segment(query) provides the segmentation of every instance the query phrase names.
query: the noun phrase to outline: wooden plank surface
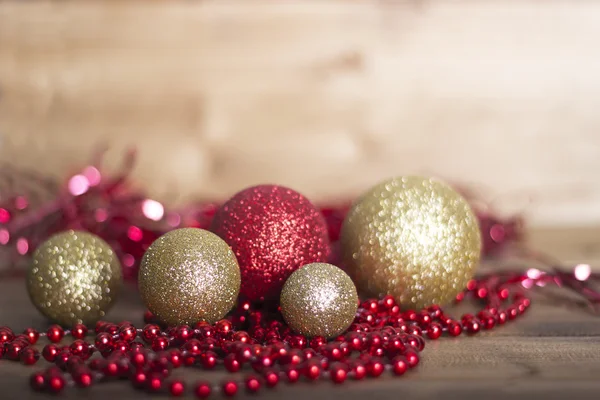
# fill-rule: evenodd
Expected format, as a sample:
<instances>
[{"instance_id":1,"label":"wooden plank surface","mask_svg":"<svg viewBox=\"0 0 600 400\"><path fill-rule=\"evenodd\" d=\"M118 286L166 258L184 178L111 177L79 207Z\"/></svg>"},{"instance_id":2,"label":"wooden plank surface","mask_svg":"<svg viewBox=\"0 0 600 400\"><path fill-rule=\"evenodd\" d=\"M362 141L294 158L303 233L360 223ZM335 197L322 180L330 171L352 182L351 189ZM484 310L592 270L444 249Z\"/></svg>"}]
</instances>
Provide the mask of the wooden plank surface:
<instances>
[{"instance_id":1,"label":"wooden plank surface","mask_svg":"<svg viewBox=\"0 0 600 400\"><path fill-rule=\"evenodd\" d=\"M349 383L340 387L324 382L313 384L282 385L275 390L264 393L264 399L304 399L328 399L335 395L348 399L394 399L399 398L430 399L503 399L508 398L529 399L535 396L546 399L597 399L600 387L600 316L590 314L585 310L571 305L554 303L545 296L536 296L529 313L521 319L502 328L473 337L444 338L436 342L428 341L421 363L417 370L403 378L386 377L359 383ZM533 231L529 243L569 263L588 262L600 266L600 228L543 230ZM0 282L0 324L21 328L32 325L42 329L46 323L28 302L23 282ZM0 360L0 385L3 399L39 399L44 398L28 390L26 378L32 369ZM140 323L142 307L134 291L129 291L108 316L116 321L125 319ZM107 398L132 399L139 397L126 383L111 383L97 386L85 394L86 399L98 400ZM222 372L209 372L186 370L175 374L191 381L201 378L218 380L226 375ZM71 389L66 395L66 399L79 399L82 393ZM496 268L493 264L483 268Z\"/></svg>"},{"instance_id":2,"label":"wooden plank surface","mask_svg":"<svg viewBox=\"0 0 600 400\"><path fill-rule=\"evenodd\" d=\"M271 182L289 185L319 201L353 196L389 175L416 173L438 174L461 182L485 183L489 196L502 195L501 207L521 207L523 197L532 197L529 218L539 224L600 223L600 138L598 134L600 97L600 1L537 0L438 0L358 1L346 0L108 1L0 1L0 158L61 177L88 160L93 146L106 142L111 146L107 164L114 166L125 146L136 145L140 155L133 179L161 201L178 202L198 197L224 199L249 184Z\"/></svg>"}]
</instances>

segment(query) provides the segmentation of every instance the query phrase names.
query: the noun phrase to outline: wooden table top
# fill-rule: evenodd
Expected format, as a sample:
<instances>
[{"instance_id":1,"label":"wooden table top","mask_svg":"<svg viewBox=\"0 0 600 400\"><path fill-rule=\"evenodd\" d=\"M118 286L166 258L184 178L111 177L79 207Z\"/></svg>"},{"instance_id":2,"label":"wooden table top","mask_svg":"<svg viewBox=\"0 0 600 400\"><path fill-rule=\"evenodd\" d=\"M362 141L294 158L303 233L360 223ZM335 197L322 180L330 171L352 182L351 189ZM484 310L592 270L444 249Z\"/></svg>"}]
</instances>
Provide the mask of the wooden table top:
<instances>
[{"instance_id":1,"label":"wooden table top","mask_svg":"<svg viewBox=\"0 0 600 400\"><path fill-rule=\"evenodd\" d=\"M510 398L529 399L535 395L548 399L563 399L569 397L576 399L597 398L600 394L600 317L574 304L558 303L543 295L536 295L528 314L518 321L474 337L444 338L437 341L428 341L419 368L402 378L387 377L336 386L328 382L313 384L280 385L276 390L262 392L261 398L268 399L283 398L293 399L310 398L316 400L338 396L348 399L357 399L367 397L371 400L405 398L482 399ZM543 250L569 264L584 262L600 265L600 228L583 229L545 229L532 231L529 241L533 247ZM42 329L47 323L30 304L22 280L0 282L0 324L20 329L30 325ZM0 361L0 399L40 399L44 397L29 390L27 378L33 369L8 361ZM72 389L65 393L65 399L84 397L88 399L131 399L141 396L126 383L117 382L99 385L88 391ZM134 291L129 291L108 315L108 319L116 321L126 319L140 324L143 308ZM219 380L227 374L220 372L209 372L186 369L174 373L190 381L198 379Z\"/></svg>"}]
</instances>

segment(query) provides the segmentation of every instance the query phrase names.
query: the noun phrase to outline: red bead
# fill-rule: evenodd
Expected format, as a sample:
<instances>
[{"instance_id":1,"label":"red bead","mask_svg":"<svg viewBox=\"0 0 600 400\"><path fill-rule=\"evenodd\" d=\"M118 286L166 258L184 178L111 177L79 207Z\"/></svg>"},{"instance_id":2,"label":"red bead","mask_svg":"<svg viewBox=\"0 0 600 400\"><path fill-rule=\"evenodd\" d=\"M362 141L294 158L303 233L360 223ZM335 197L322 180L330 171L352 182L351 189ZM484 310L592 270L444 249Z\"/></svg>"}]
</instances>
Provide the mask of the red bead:
<instances>
[{"instance_id":1,"label":"red bead","mask_svg":"<svg viewBox=\"0 0 600 400\"><path fill-rule=\"evenodd\" d=\"M508 317L506 312L504 311L500 311L497 316L497 322L500 326L501 325L507 322Z\"/></svg>"},{"instance_id":2,"label":"red bead","mask_svg":"<svg viewBox=\"0 0 600 400\"><path fill-rule=\"evenodd\" d=\"M156 352L165 350L167 349L169 345L169 341L164 337L156 337L152 342L151 348Z\"/></svg>"},{"instance_id":3,"label":"red bead","mask_svg":"<svg viewBox=\"0 0 600 400\"><path fill-rule=\"evenodd\" d=\"M367 370L365 366L361 363L357 362L352 367L352 375L353 379L358 380L365 378L367 374Z\"/></svg>"},{"instance_id":4,"label":"red bead","mask_svg":"<svg viewBox=\"0 0 600 400\"><path fill-rule=\"evenodd\" d=\"M148 378L147 376L146 385L145 384L146 388L149 392L158 392L162 389L163 385L163 379L158 375L153 375L151 374Z\"/></svg>"},{"instance_id":5,"label":"red bead","mask_svg":"<svg viewBox=\"0 0 600 400\"><path fill-rule=\"evenodd\" d=\"M95 325L95 331L97 334L104 331L104 328L107 323L106 321L98 321Z\"/></svg>"},{"instance_id":6,"label":"red bead","mask_svg":"<svg viewBox=\"0 0 600 400\"><path fill-rule=\"evenodd\" d=\"M49 344L44 347L42 351L42 355L46 361L50 362L54 362L59 352L59 347L53 344Z\"/></svg>"},{"instance_id":7,"label":"red bead","mask_svg":"<svg viewBox=\"0 0 600 400\"><path fill-rule=\"evenodd\" d=\"M266 371L264 375L265 382L268 387L271 388L275 387L277 385L279 381L279 377L277 373L273 371Z\"/></svg>"},{"instance_id":8,"label":"red bead","mask_svg":"<svg viewBox=\"0 0 600 400\"><path fill-rule=\"evenodd\" d=\"M238 386L236 382L232 381L225 381L222 385L223 394L227 396L232 397L236 394L238 390Z\"/></svg>"},{"instance_id":9,"label":"red bead","mask_svg":"<svg viewBox=\"0 0 600 400\"><path fill-rule=\"evenodd\" d=\"M25 365L32 365L36 363L39 359L40 355L38 351L33 348L26 348L22 350L20 354L20 358L21 362Z\"/></svg>"},{"instance_id":10,"label":"red bead","mask_svg":"<svg viewBox=\"0 0 600 400\"><path fill-rule=\"evenodd\" d=\"M488 330L492 329L495 327L496 323L496 319L492 316L491 315L481 319L481 324L483 329Z\"/></svg>"},{"instance_id":11,"label":"red bead","mask_svg":"<svg viewBox=\"0 0 600 400\"><path fill-rule=\"evenodd\" d=\"M416 367L419 363L420 362L420 358L417 352L410 350L409 350L405 353L405 357L407 361L409 367L412 368Z\"/></svg>"},{"instance_id":12,"label":"red bead","mask_svg":"<svg viewBox=\"0 0 600 400\"><path fill-rule=\"evenodd\" d=\"M33 374L32 374L30 378L30 384L31 388L35 391L41 391L45 388L46 384L46 380L44 374L40 373L41 372L37 372Z\"/></svg>"},{"instance_id":13,"label":"red bead","mask_svg":"<svg viewBox=\"0 0 600 400\"><path fill-rule=\"evenodd\" d=\"M51 375L46 377L46 381L47 389L52 393L60 393L64 388L66 383L64 377L61 375Z\"/></svg>"},{"instance_id":14,"label":"red bead","mask_svg":"<svg viewBox=\"0 0 600 400\"><path fill-rule=\"evenodd\" d=\"M63 369L67 369L67 363L71 358L72 357L68 348L64 348L59 351L55 360L55 364L59 367Z\"/></svg>"},{"instance_id":15,"label":"red bead","mask_svg":"<svg viewBox=\"0 0 600 400\"><path fill-rule=\"evenodd\" d=\"M462 327L460 323L456 321L452 321L448 324L447 328L448 332L449 335L454 337L459 336L462 332Z\"/></svg>"},{"instance_id":16,"label":"red bead","mask_svg":"<svg viewBox=\"0 0 600 400\"><path fill-rule=\"evenodd\" d=\"M201 354L202 352L202 344L199 340L195 339L190 339L187 343L186 342L182 348L183 351L185 351L190 354L196 356Z\"/></svg>"},{"instance_id":17,"label":"red bead","mask_svg":"<svg viewBox=\"0 0 600 400\"><path fill-rule=\"evenodd\" d=\"M264 355L262 356L258 356L252 363L252 367L253 367L255 371L259 372L263 370L264 368L268 368L272 366L273 365L273 361L272 357Z\"/></svg>"},{"instance_id":18,"label":"red bead","mask_svg":"<svg viewBox=\"0 0 600 400\"><path fill-rule=\"evenodd\" d=\"M115 377L119 375L119 366L117 362L115 361L107 361L102 368L102 372L108 377Z\"/></svg>"},{"instance_id":19,"label":"red bead","mask_svg":"<svg viewBox=\"0 0 600 400\"><path fill-rule=\"evenodd\" d=\"M325 353L328 358L333 361L337 361L341 360L344 356L342 351L340 348L339 344L335 343L332 343L326 346Z\"/></svg>"},{"instance_id":20,"label":"red bead","mask_svg":"<svg viewBox=\"0 0 600 400\"><path fill-rule=\"evenodd\" d=\"M249 345L243 345L238 347L236 351L236 356L238 360L238 361L242 362L249 361L252 357L253 356L252 349Z\"/></svg>"},{"instance_id":21,"label":"red bead","mask_svg":"<svg viewBox=\"0 0 600 400\"><path fill-rule=\"evenodd\" d=\"M130 374L130 379L134 387L141 388L145 386L148 378L146 372L142 370L136 370L131 376Z\"/></svg>"},{"instance_id":22,"label":"red bead","mask_svg":"<svg viewBox=\"0 0 600 400\"><path fill-rule=\"evenodd\" d=\"M27 346L22 343L18 341L13 341L5 345L5 357L9 359L10 360L16 361L20 359L20 354Z\"/></svg>"},{"instance_id":23,"label":"red bead","mask_svg":"<svg viewBox=\"0 0 600 400\"><path fill-rule=\"evenodd\" d=\"M121 327L119 331L119 335L120 339L127 342L131 342L132 341L136 338L137 334L137 330L132 326L126 326L128 325Z\"/></svg>"},{"instance_id":24,"label":"red bead","mask_svg":"<svg viewBox=\"0 0 600 400\"><path fill-rule=\"evenodd\" d=\"M246 332L242 331L235 332L232 338L233 341L245 343L250 343L251 341L250 335Z\"/></svg>"},{"instance_id":25,"label":"red bead","mask_svg":"<svg viewBox=\"0 0 600 400\"><path fill-rule=\"evenodd\" d=\"M82 324L75 324L72 329L71 332L71 336L75 339L83 339L86 337L88 330L86 326Z\"/></svg>"},{"instance_id":26,"label":"red bead","mask_svg":"<svg viewBox=\"0 0 600 400\"><path fill-rule=\"evenodd\" d=\"M196 397L203 399L209 397L212 391L211 388L210 384L205 382L201 382L196 385L196 386L194 390Z\"/></svg>"},{"instance_id":27,"label":"red bead","mask_svg":"<svg viewBox=\"0 0 600 400\"><path fill-rule=\"evenodd\" d=\"M288 382L293 383L298 381L300 377L300 373L299 373L298 369L291 367L289 368L287 368L285 372L287 377Z\"/></svg>"},{"instance_id":28,"label":"red bead","mask_svg":"<svg viewBox=\"0 0 600 400\"><path fill-rule=\"evenodd\" d=\"M61 341L64 336L64 331L61 326L56 325L52 325L47 331L47 339L53 343L57 343Z\"/></svg>"},{"instance_id":29,"label":"red bead","mask_svg":"<svg viewBox=\"0 0 600 400\"><path fill-rule=\"evenodd\" d=\"M117 335L119 331L119 326L115 324L108 323L104 325L103 331L110 334L112 336Z\"/></svg>"},{"instance_id":30,"label":"red bead","mask_svg":"<svg viewBox=\"0 0 600 400\"><path fill-rule=\"evenodd\" d=\"M418 323L422 326L426 326L432 322L432 319L429 312L427 311L421 311L418 315L418 320L417 318Z\"/></svg>"},{"instance_id":31,"label":"red bead","mask_svg":"<svg viewBox=\"0 0 600 400\"><path fill-rule=\"evenodd\" d=\"M381 301L382 306L387 309L389 310L396 306L396 302L393 296L389 295L387 295L383 297Z\"/></svg>"},{"instance_id":32,"label":"red bead","mask_svg":"<svg viewBox=\"0 0 600 400\"><path fill-rule=\"evenodd\" d=\"M508 319L511 320L515 319L518 315L518 309L514 307L510 306L507 310Z\"/></svg>"},{"instance_id":33,"label":"red bead","mask_svg":"<svg viewBox=\"0 0 600 400\"><path fill-rule=\"evenodd\" d=\"M2 327L1 329L0 327L0 345L7 343L13 340L14 338L14 333L10 329L6 327Z\"/></svg>"},{"instance_id":34,"label":"red bead","mask_svg":"<svg viewBox=\"0 0 600 400\"><path fill-rule=\"evenodd\" d=\"M211 369L215 367L217 362L217 354L211 351L208 351L201 356L201 360L202 364L205 369Z\"/></svg>"},{"instance_id":35,"label":"red bead","mask_svg":"<svg viewBox=\"0 0 600 400\"><path fill-rule=\"evenodd\" d=\"M378 311L378 301L374 299L372 299L364 301L361 307L367 311L373 313L377 313Z\"/></svg>"},{"instance_id":36,"label":"red bead","mask_svg":"<svg viewBox=\"0 0 600 400\"><path fill-rule=\"evenodd\" d=\"M145 352L135 352L137 353L132 353L130 356L130 361L134 367L142 367L146 364L148 360L147 356Z\"/></svg>"},{"instance_id":37,"label":"red bead","mask_svg":"<svg viewBox=\"0 0 600 400\"><path fill-rule=\"evenodd\" d=\"M236 372L240 370L241 366L240 362L237 360L236 355L232 353L233 354L228 354L224 359L224 363L225 367L228 371L232 373Z\"/></svg>"},{"instance_id":38,"label":"red bead","mask_svg":"<svg viewBox=\"0 0 600 400\"><path fill-rule=\"evenodd\" d=\"M160 336L161 332L160 328L156 325L152 324L148 324L143 328L142 332L142 336L143 340L147 343L152 343L154 339Z\"/></svg>"},{"instance_id":39,"label":"red bead","mask_svg":"<svg viewBox=\"0 0 600 400\"><path fill-rule=\"evenodd\" d=\"M183 359L180 351L175 349L169 351L168 356L169 361L173 368L179 368L183 363Z\"/></svg>"},{"instance_id":40,"label":"red bead","mask_svg":"<svg viewBox=\"0 0 600 400\"><path fill-rule=\"evenodd\" d=\"M254 376L250 376L246 378L245 383L246 391L249 393L255 393L259 391L261 386L260 380L256 377Z\"/></svg>"},{"instance_id":41,"label":"red bead","mask_svg":"<svg viewBox=\"0 0 600 400\"><path fill-rule=\"evenodd\" d=\"M331 379L334 383L339 384L343 383L346 379L347 375L347 373L346 369L344 365L339 363L335 363L331 365L329 370Z\"/></svg>"},{"instance_id":42,"label":"red bead","mask_svg":"<svg viewBox=\"0 0 600 400\"><path fill-rule=\"evenodd\" d=\"M404 312L403 317L405 320L410 321L417 321L418 317L418 314L413 310L408 310Z\"/></svg>"},{"instance_id":43,"label":"red bead","mask_svg":"<svg viewBox=\"0 0 600 400\"><path fill-rule=\"evenodd\" d=\"M91 386L93 382L93 378L91 373L88 371L82 371L73 375L73 378L76 385L81 388L86 388Z\"/></svg>"},{"instance_id":44,"label":"red bead","mask_svg":"<svg viewBox=\"0 0 600 400\"><path fill-rule=\"evenodd\" d=\"M113 345L114 343L111 335L105 332L98 333L95 339L95 346L99 351L103 351L111 349L112 351Z\"/></svg>"},{"instance_id":45,"label":"red bead","mask_svg":"<svg viewBox=\"0 0 600 400\"><path fill-rule=\"evenodd\" d=\"M171 396L178 397L183 395L185 391L185 386L183 382L178 380L175 380L170 383L169 387L169 391L171 395Z\"/></svg>"},{"instance_id":46,"label":"red bead","mask_svg":"<svg viewBox=\"0 0 600 400\"><path fill-rule=\"evenodd\" d=\"M130 343L129 348L129 352L133 354L144 350L145 348L143 343L135 341L136 342Z\"/></svg>"},{"instance_id":47,"label":"red bead","mask_svg":"<svg viewBox=\"0 0 600 400\"><path fill-rule=\"evenodd\" d=\"M89 346L85 341L78 339L77 338L69 347L70 351L72 355L80 357L85 359L88 355L89 350Z\"/></svg>"},{"instance_id":48,"label":"red bead","mask_svg":"<svg viewBox=\"0 0 600 400\"><path fill-rule=\"evenodd\" d=\"M419 326L413 325L408 328L407 333L417 336L422 336L423 334L421 329Z\"/></svg>"},{"instance_id":49,"label":"red bead","mask_svg":"<svg viewBox=\"0 0 600 400\"><path fill-rule=\"evenodd\" d=\"M442 332L442 328L440 324L433 321L427 329L427 335L430 339L435 340L439 338L441 336Z\"/></svg>"},{"instance_id":50,"label":"red bead","mask_svg":"<svg viewBox=\"0 0 600 400\"><path fill-rule=\"evenodd\" d=\"M318 379L321 373L321 367L319 362L315 360L310 360L307 364L307 365L305 369L305 374L307 378L311 380L315 380Z\"/></svg>"},{"instance_id":51,"label":"red bead","mask_svg":"<svg viewBox=\"0 0 600 400\"><path fill-rule=\"evenodd\" d=\"M385 368L384 364L381 361L377 360L373 360L369 362L368 362L366 366L367 372L371 377L377 377L379 376L384 372Z\"/></svg>"},{"instance_id":52,"label":"red bead","mask_svg":"<svg viewBox=\"0 0 600 400\"><path fill-rule=\"evenodd\" d=\"M293 335L289 340L289 345L293 348L298 349L302 349L306 347L308 343L306 337L302 335Z\"/></svg>"},{"instance_id":53,"label":"red bead","mask_svg":"<svg viewBox=\"0 0 600 400\"><path fill-rule=\"evenodd\" d=\"M114 342L113 347L113 351L118 352L127 353L129 350L129 343L124 340L118 340Z\"/></svg>"},{"instance_id":54,"label":"red bead","mask_svg":"<svg viewBox=\"0 0 600 400\"><path fill-rule=\"evenodd\" d=\"M215 324L215 328L218 334L225 335L229 333L232 329L232 323L228 320L223 319L221 320L216 322Z\"/></svg>"},{"instance_id":55,"label":"red bead","mask_svg":"<svg viewBox=\"0 0 600 400\"><path fill-rule=\"evenodd\" d=\"M396 356L392 361L392 370L395 375L400 376L402 375L408 370L409 366L408 362L406 358L402 356Z\"/></svg>"},{"instance_id":56,"label":"red bead","mask_svg":"<svg viewBox=\"0 0 600 400\"><path fill-rule=\"evenodd\" d=\"M441 317L443 313L442 310L439 305L433 305L429 307L428 307L427 311L428 311L433 319L437 319Z\"/></svg>"},{"instance_id":57,"label":"red bead","mask_svg":"<svg viewBox=\"0 0 600 400\"><path fill-rule=\"evenodd\" d=\"M478 333L481 329L481 325L477 319L471 319L463 323L466 331L470 334L474 334Z\"/></svg>"},{"instance_id":58,"label":"red bead","mask_svg":"<svg viewBox=\"0 0 600 400\"><path fill-rule=\"evenodd\" d=\"M391 356L404 352L406 350L406 346L403 341L400 335L395 335L391 337L387 340L386 346L386 350L388 355Z\"/></svg>"},{"instance_id":59,"label":"red bead","mask_svg":"<svg viewBox=\"0 0 600 400\"><path fill-rule=\"evenodd\" d=\"M362 335L356 332L350 332L345 335L345 339L348 344L348 345L351 350L358 351L362 350L363 346L363 340Z\"/></svg>"},{"instance_id":60,"label":"red bead","mask_svg":"<svg viewBox=\"0 0 600 400\"><path fill-rule=\"evenodd\" d=\"M28 339L30 344L34 344L38 341L39 337L40 336L38 331L32 328L28 328L23 332L27 337Z\"/></svg>"}]
</instances>

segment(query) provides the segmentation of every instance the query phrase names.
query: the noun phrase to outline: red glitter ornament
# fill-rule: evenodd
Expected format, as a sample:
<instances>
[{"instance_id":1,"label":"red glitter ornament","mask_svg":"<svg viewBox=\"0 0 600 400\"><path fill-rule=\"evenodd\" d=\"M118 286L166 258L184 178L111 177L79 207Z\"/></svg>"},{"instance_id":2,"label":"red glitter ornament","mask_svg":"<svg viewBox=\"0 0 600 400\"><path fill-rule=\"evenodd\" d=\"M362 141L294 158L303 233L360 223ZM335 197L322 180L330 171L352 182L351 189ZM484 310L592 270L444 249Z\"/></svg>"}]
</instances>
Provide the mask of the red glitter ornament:
<instances>
[{"instance_id":1,"label":"red glitter ornament","mask_svg":"<svg viewBox=\"0 0 600 400\"><path fill-rule=\"evenodd\" d=\"M262 185L246 189L238 193L224 204L217 212L212 223L212 230L230 245L237 257L240 267L242 282L240 294L251 300L266 300L277 298L285 281L292 272L304 265L315 262L327 262L330 255L330 245L327 225L323 216L316 207L312 205L308 199L299 193L285 187L273 185Z\"/></svg>"}]
</instances>

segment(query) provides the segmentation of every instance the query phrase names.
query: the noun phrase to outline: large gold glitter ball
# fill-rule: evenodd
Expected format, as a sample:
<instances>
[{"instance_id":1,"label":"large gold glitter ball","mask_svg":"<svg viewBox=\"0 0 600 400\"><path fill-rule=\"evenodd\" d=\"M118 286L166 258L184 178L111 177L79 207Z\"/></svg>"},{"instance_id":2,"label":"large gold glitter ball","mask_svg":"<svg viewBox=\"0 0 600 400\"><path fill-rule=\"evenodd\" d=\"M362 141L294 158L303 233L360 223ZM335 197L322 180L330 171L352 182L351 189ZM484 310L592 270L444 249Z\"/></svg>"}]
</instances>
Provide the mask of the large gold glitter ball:
<instances>
[{"instance_id":1,"label":"large gold glitter ball","mask_svg":"<svg viewBox=\"0 0 600 400\"><path fill-rule=\"evenodd\" d=\"M70 326L76 323L92 324L101 319L113 304L118 295L122 285L122 273L121 266L115 253L105 241L90 233L70 230L53 235L36 248L28 273L27 288L32 302L40 312L52 320L64 326Z\"/></svg>"},{"instance_id":2,"label":"large gold glitter ball","mask_svg":"<svg viewBox=\"0 0 600 400\"><path fill-rule=\"evenodd\" d=\"M142 299L149 310L160 320L169 325L193 324L200 321L214 322L224 317L235 304L240 288L240 270L235 255L227 244L216 235L206 230L195 228L183 228L168 232L153 242L144 255L140 267L138 284Z\"/></svg>"},{"instance_id":3,"label":"large gold glitter ball","mask_svg":"<svg viewBox=\"0 0 600 400\"><path fill-rule=\"evenodd\" d=\"M446 304L455 298L473 276L480 259L481 239L478 221L468 202L457 192L446 184L436 179L416 176L394 178L380 183L361 196L351 208L344 221L341 234L341 245L345 267L354 280L360 292L370 296L390 294L404 307L420 308L434 304Z\"/></svg>"},{"instance_id":4,"label":"large gold glitter ball","mask_svg":"<svg viewBox=\"0 0 600 400\"><path fill-rule=\"evenodd\" d=\"M288 325L296 332L309 337L320 336L327 338L334 337L344 332L354 320L358 304L358 297L356 288L350 277L338 267L325 263L312 263L304 266L294 272L285 282L280 298L281 312Z\"/></svg>"}]
</instances>

